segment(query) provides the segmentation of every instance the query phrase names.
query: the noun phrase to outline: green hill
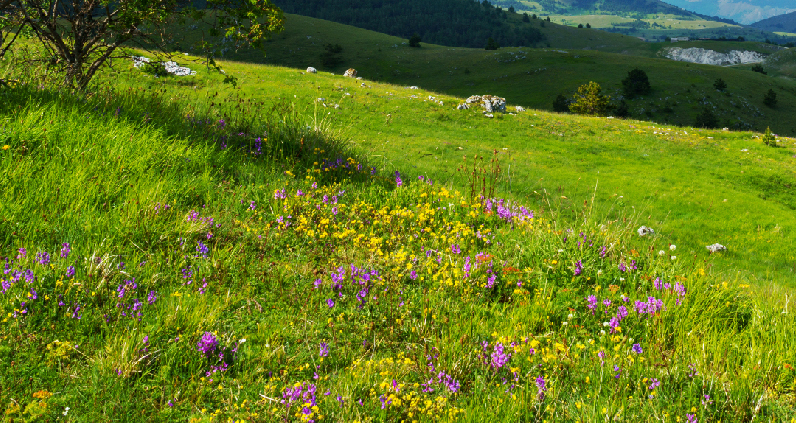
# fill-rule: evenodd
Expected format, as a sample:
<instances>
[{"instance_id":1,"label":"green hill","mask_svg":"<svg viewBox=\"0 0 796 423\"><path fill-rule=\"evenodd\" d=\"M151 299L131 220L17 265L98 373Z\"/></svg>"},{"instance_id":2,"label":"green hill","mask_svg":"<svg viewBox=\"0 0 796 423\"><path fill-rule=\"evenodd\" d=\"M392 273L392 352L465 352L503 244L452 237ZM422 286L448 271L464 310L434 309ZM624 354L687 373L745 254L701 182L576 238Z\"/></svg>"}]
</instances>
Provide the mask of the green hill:
<instances>
[{"instance_id":1,"label":"green hill","mask_svg":"<svg viewBox=\"0 0 796 423\"><path fill-rule=\"evenodd\" d=\"M753 27L773 32L796 33L796 12L792 12L790 13L771 17L751 24L752 28Z\"/></svg>"},{"instance_id":2,"label":"green hill","mask_svg":"<svg viewBox=\"0 0 796 423\"><path fill-rule=\"evenodd\" d=\"M557 95L562 94L571 98L579 86L592 80L598 82L617 101L621 95L621 82L633 68L639 67L648 73L654 91L650 96L628 100L631 116L669 124L692 125L696 115L706 107L714 108L722 127L763 131L768 125L779 134L796 134L796 126L789 117L796 111L796 86L791 79L774 78L750 71L749 67L731 68L690 64L658 58L660 48L671 47L671 43L644 43L635 38L589 29L580 29L547 23L544 34L550 46L542 49L517 48L488 51L481 49L454 48L425 44L420 48L410 48L403 39L326 21L295 15L287 15L286 30L269 41L266 59L257 53L227 54L228 59L257 63L267 63L300 68L312 67L340 74L353 66L363 77L407 86L416 86L465 98L477 93L489 93L505 97L512 103L532 108L550 110ZM762 49L758 43L715 42L702 44L696 42L681 45L713 48ZM334 66L323 66L325 44L338 44L343 48ZM773 88L781 100L776 108L763 106L763 95ZM729 88L724 94L715 90L712 85L718 77L728 82Z\"/></svg>"}]
</instances>

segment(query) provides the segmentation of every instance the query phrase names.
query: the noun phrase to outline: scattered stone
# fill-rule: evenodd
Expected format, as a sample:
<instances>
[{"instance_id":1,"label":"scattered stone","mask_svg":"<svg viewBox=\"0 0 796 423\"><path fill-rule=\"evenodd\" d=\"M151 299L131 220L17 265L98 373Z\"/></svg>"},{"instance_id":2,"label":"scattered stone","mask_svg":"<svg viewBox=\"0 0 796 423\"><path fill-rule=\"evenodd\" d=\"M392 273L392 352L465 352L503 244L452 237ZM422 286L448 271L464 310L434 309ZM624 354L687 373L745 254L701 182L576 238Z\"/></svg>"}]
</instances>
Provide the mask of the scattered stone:
<instances>
[{"instance_id":1,"label":"scattered stone","mask_svg":"<svg viewBox=\"0 0 796 423\"><path fill-rule=\"evenodd\" d=\"M306 70L307 73L313 73L313 74L317 73L317 69L313 67L308 67Z\"/></svg>"},{"instance_id":2,"label":"scattered stone","mask_svg":"<svg viewBox=\"0 0 796 423\"><path fill-rule=\"evenodd\" d=\"M469 105L465 103L461 103L455 108L458 110L466 110L470 108L470 106Z\"/></svg>"},{"instance_id":3,"label":"scattered stone","mask_svg":"<svg viewBox=\"0 0 796 423\"><path fill-rule=\"evenodd\" d=\"M517 112L525 112L525 111L524 107L520 106L515 106L516 113Z\"/></svg>"},{"instance_id":4,"label":"scattered stone","mask_svg":"<svg viewBox=\"0 0 796 423\"><path fill-rule=\"evenodd\" d=\"M345 77L356 78L357 74L357 72L355 69L351 68L347 69L344 74Z\"/></svg>"},{"instance_id":5,"label":"scattered stone","mask_svg":"<svg viewBox=\"0 0 796 423\"><path fill-rule=\"evenodd\" d=\"M727 249L726 247L718 243L716 243L706 247L711 253L715 253L721 251L726 251Z\"/></svg>"},{"instance_id":6,"label":"scattered stone","mask_svg":"<svg viewBox=\"0 0 796 423\"><path fill-rule=\"evenodd\" d=\"M646 226L641 226L637 231L639 235L640 236L644 236L654 234L655 232L653 229Z\"/></svg>"},{"instance_id":7,"label":"scattered stone","mask_svg":"<svg viewBox=\"0 0 796 423\"><path fill-rule=\"evenodd\" d=\"M163 65L166 72L173 74L177 76L185 76L196 75L196 71L193 71L187 67L183 67L179 66L176 62L172 61L168 61L166 62L159 62L163 64ZM134 67L139 68L143 66L147 63L150 63L150 59L142 56L132 56L133 64Z\"/></svg>"},{"instance_id":8,"label":"scattered stone","mask_svg":"<svg viewBox=\"0 0 796 423\"><path fill-rule=\"evenodd\" d=\"M480 104L483 109L488 113L497 112L506 112L506 102L505 98L501 98L496 96L488 95L472 95L464 101L468 104Z\"/></svg>"},{"instance_id":9,"label":"scattered stone","mask_svg":"<svg viewBox=\"0 0 796 423\"><path fill-rule=\"evenodd\" d=\"M420 88L417 86L410 86L407 88L414 90L416 90Z\"/></svg>"},{"instance_id":10,"label":"scattered stone","mask_svg":"<svg viewBox=\"0 0 796 423\"><path fill-rule=\"evenodd\" d=\"M326 101L326 98L318 98L317 100L318 102L322 102Z\"/></svg>"},{"instance_id":11,"label":"scattered stone","mask_svg":"<svg viewBox=\"0 0 796 423\"><path fill-rule=\"evenodd\" d=\"M485 113L484 116L488 118L492 118L495 116L491 113Z\"/></svg>"}]
</instances>

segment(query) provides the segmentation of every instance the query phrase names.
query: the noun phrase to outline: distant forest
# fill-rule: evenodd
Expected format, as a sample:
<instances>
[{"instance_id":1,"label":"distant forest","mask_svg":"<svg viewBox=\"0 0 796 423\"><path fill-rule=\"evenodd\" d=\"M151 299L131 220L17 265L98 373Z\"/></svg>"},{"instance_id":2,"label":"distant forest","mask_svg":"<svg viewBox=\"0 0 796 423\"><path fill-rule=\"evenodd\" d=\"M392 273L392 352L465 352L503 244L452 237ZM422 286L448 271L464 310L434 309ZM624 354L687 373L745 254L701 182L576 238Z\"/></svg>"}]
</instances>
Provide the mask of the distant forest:
<instances>
[{"instance_id":1,"label":"distant forest","mask_svg":"<svg viewBox=\"0 0 796 423\"><path fill-rule=\"evenodd\" d=\"M521 20L522 16L493 6L485 0L481 3L471 0L277 0L275 2L284 12L328 20L406 38L418 33L423 42L449 46L483 48L491 37L500 46L524 46L531 47L546 40L544 34L537 28L541 24L531 19Z\"/></svg>"}]
</instances>

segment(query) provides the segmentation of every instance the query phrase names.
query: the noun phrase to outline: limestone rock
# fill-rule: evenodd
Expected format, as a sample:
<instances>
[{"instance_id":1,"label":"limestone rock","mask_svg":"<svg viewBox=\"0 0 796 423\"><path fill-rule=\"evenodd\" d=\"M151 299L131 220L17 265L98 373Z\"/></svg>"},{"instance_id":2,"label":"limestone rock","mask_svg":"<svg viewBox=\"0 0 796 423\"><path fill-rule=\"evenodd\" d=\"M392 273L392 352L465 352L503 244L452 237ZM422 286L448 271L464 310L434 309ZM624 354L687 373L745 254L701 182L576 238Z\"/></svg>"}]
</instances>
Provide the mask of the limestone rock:
<instances>
[{"instance_id":1,"label":"limestone rock","mask_svg":"<svg viewBox=\"0 0 796 423\"><path fill-rule=\"evenodd\" d=\"M700 48L687 48L673 47L664 49L664 54L667 58L678 61L684 61L694 63L724 66L742 64L759 63L764 61L764 55L753 51L748 51L732 50L728 53L722 53L712 50L708 50Z\"/></svg>"},{"instance_id":2,"label":"limestone rock","mask_svg":"<svg viewBox=\"0 0 796 423\"><path fill-rule=\"evenodd\" d=\"M639 235L640 236L644 236L654 234L655 232L653 229L646 226L641 226L637 231Z\"/></svg>"},{"instance_id":3,"label":"limestone rock","mask_svg":"<svg viewBox=\"0 0 796 423\"><path fill-rule=\"evenodd\" d=\"M356 78L357 74L357 72L355 69L351 68L347 69L344 74L345 77Z\"/></svg>"},{"instance_id":4,"label":"limestone rock","mask_svg":"<svg viewBox=\"0 0 796 423\"><path fill-rule=\"evenodd\" d=\"M317 69L313 67L308 67L306 70L307 73L317 73Z\"/></svg>"},{"instance_id":5,"label":"limestone rock","mask_svg":"<svg viewBox=\"0 0 796 423\"><path fill-rule=\"evenodd\" d=\"M712 253L715 253L721 251L726 251L727 249L726 247L718 243L714 243L714 244L705 247Z\"/></svg>"},{"instance_id":6,"label":"limestone rock","mask_svg":"<svg viewBox=\"0 0 796 423\"><path fill-rule=\"evenodd\" d=\"M515 106L516 113L517 112L523 112L526 110L521 106Z\"/></svg>"},{"instance_id":7,"label":"limestone rock","mask_svg":"<svg viewBox=\"0 0 796 423\"><path fill-rule=\"evenodd\" d=\"M506 112L506 102L505 98L501 98L496 96L488 95L472 95L464 101L468 104L479 104L487 113L498 112Z\"/></svg>"},{"instance_id":8,"label":"limestone rock","mask_svg":"<svg viewBox=\"0 0 796 423\"><path fill-rule=\"evenodd\" d=\"M469 104L464 103L460 103L456 108L458 110L466 110L470 108Z\"/></svg>"}]
</instances>

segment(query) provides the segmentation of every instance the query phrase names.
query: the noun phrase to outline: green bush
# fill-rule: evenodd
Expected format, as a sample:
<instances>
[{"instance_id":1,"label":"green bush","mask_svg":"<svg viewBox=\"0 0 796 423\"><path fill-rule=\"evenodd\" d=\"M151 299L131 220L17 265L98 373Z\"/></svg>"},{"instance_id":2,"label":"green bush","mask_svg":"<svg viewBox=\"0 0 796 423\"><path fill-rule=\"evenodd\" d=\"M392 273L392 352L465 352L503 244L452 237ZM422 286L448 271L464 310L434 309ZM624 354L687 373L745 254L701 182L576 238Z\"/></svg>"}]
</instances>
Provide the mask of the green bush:
<instances>
[{"instance_id":1,"label":"green bush","mask_svg":"<svg viewBox=\"0 0 796 423\"><path fill-rule=\"evenodd\" d=\"M416 33L409 38L409 46L412 47L421 47L420 43L421 41L421 37Z\"/></svg>"},{"instance_id":2,"label":"green bush","mask_svg":"<svg viewBox=\"0 0 796 423\"><path fill-rule=\"evenodd\" d=\"M610 111L611 107L609 102L610 96L603 95L601 86L592 81L578 88L578 92L574 97L574 102L569 107L571 112L579 114L595 116L604 116Z\"/></svg>"},{"instance_id":3,"label":"green bush","mask_svg":"<svg viewBox=\"0 0 796 423\"><path fill-rule=\"evenodd\" d=\"M569 112L570 101L563 95L559 94L556 98L553 103L553 111L563 113Z\"/></svg>"},{"instance_id":4,"label":"green bush","mask_svg":"<svg viewBox=\"0 0 796 423\"><path fill-rule=\"evenodd\" d=\"M769 128L768 126L762 138L764 144L768 146L777 147L779 146L777 141L776 136L773 135L770 130L770 126Z\"/></svg>"},{"instance_id":5,"label":"green bush","mask_svg":"<svg viewBox=\"0 0 796 423\"><path fill-rule=\"evenodd\" d=\"M488 38L486 46L485 45L485 50L497 50L499 47L498 43L492 38L490 38L492 37Z\"/></svg>"},{"instance_id":6,"label":"green bush","mask_svg":"<svg viewBox=\"0 0 796 423\"><path fill-rule=\"evenodd\" d=\"M713 85L716 90L720 91L724 91L727 89L727 85L725 81L724 82L721 78L717 78Z\"/></svg>"}]
</instances>

